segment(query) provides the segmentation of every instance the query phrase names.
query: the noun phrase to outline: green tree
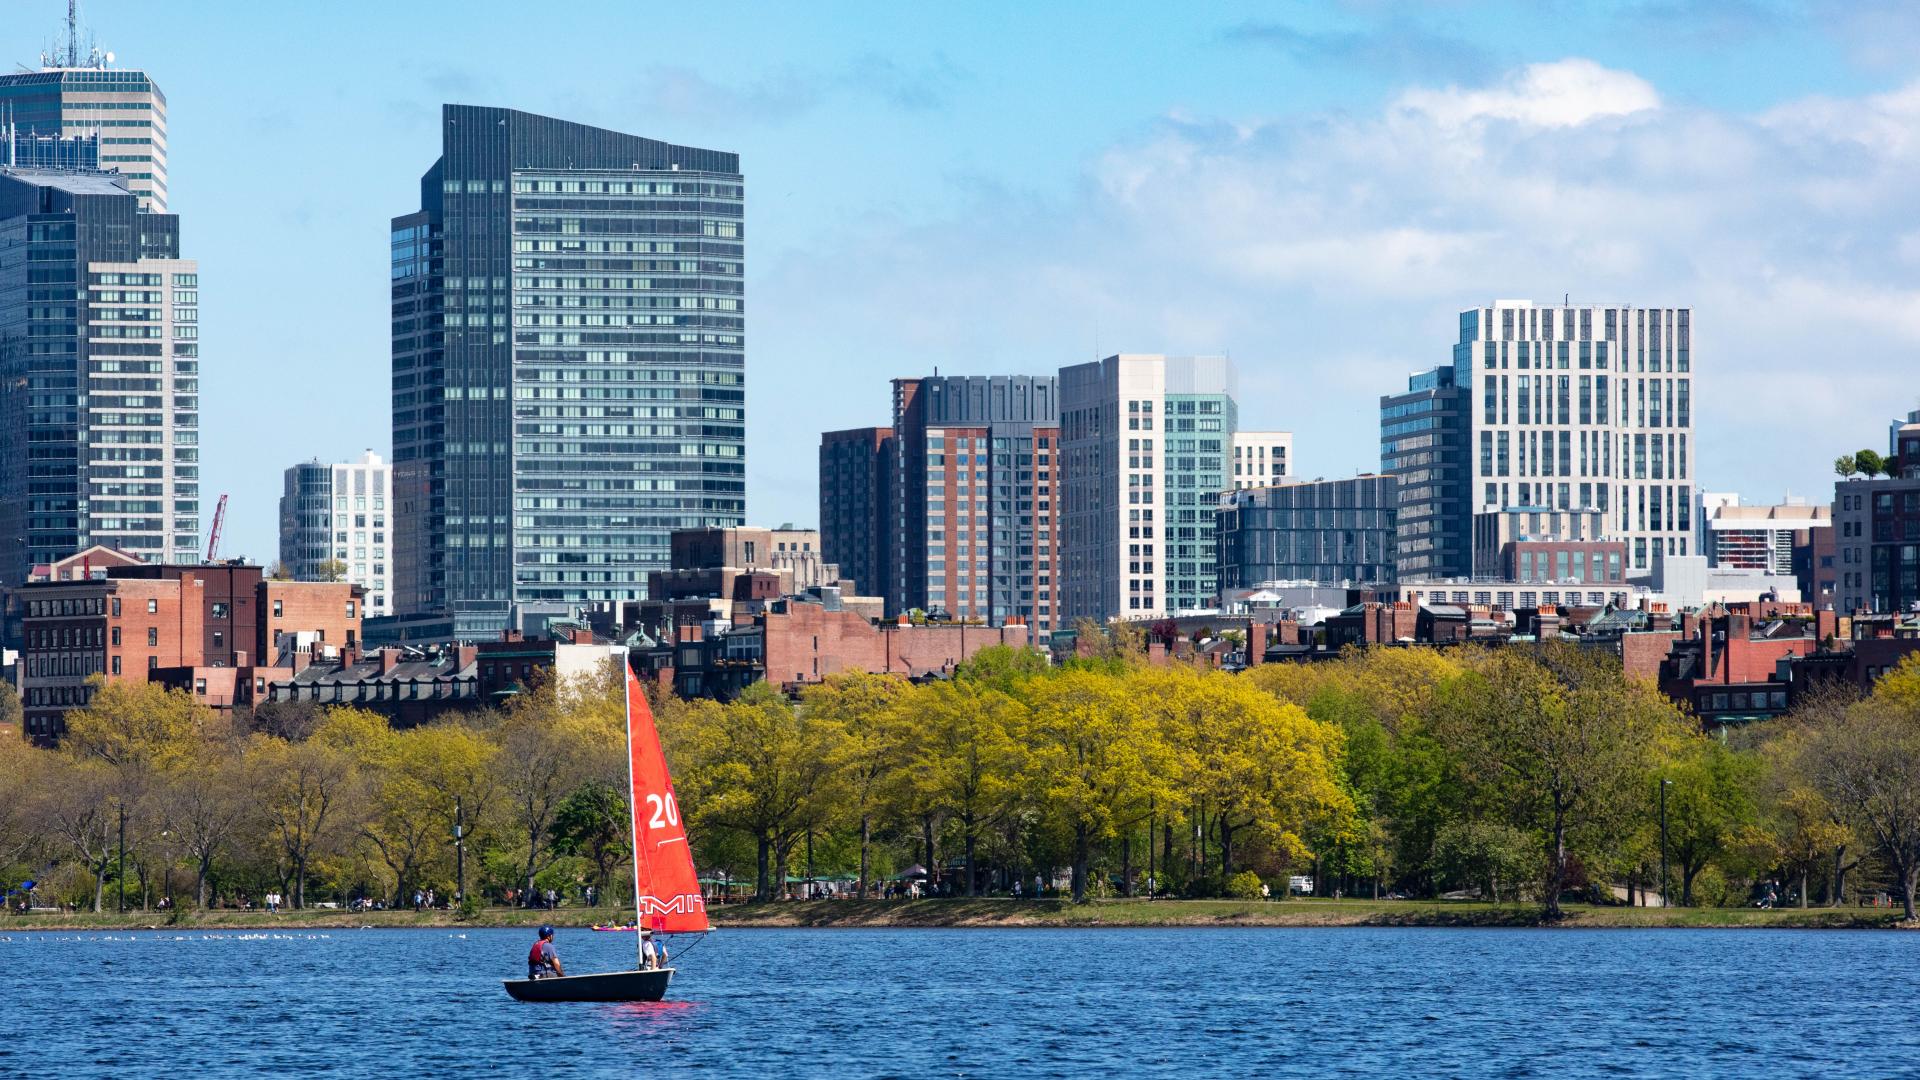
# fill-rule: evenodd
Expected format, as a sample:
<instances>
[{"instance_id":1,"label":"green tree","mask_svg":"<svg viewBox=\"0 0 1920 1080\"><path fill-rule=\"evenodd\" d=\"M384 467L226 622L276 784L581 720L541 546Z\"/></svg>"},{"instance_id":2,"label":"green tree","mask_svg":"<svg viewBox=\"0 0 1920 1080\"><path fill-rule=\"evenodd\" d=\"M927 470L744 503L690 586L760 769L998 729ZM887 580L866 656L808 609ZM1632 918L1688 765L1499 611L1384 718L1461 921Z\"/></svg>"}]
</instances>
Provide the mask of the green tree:
<instances>
[{"instance_id":1,"label":"green tree","mask_svg":"<svg viewBox=\"0 0 1920 1080\"><path fill-rule=\"evenodd\" d=\"M604 895L613 867L630 857L630 810L627 799L617 787L597 780L590 780L571 791L558 808L551 830L554 849L561 855L587 859L594 866L594 881L598 892Z\"/></svg>"},{"instance_id":2,"label":"green tree","mask_svg":"<svg viewBox=\"0 0 1920 1080\"><path fill-rule=\"evenodd\" d=\"M1859 472L1869 479L1876 477L1885 470L1885 461L1879 453L1871 449L1863 449L1858 451L1853 455L1854 461Z\"/></svg>"},{"instance_id":3,"label":"green tree","mask_svg":"<svg viewBox=\"0 0 1920 1080\"><path fill-rule=\"evenodd\" d=\"M1855 456L1851 454L1845 454L1836 458L1833 465L1835 473L1844 479L1851 479L1861 471Z\"/></svg>"},{"instance_id":4,"label":"green tree","mask_svg":"<svg viewBox=\"0 0 1920 1080\"><path fill-rule=\"evenodd\" d=\"M1543 856L1542 884L1546 918L1562 917L1561 896L1570 880L1576 848L1601 863L1631 816L1644 808L1653 745L1682 723L1670 704L1650 687L1623 682L1615 660L1610 670L1596 657L1568 646L1551 646L1527 655L1514 648L1495 654L1447 688L1441 714L1448 740L1458 749L1469 780L1514 826L1538 838Z\"/></svg>"},{"instance_id":5,"label":"green tree","mask_svg":"<svg viewBox=\"0 0 1920 1080\"><path fill-rule=\"evenodd\" d=\"M1793 741L1783 752L1795 777L1832 805L1845 822L1871 843L1891 875L1901 896L1905 919L1915 920L1916 885L1920 885L1920 716L1874 695L1817 728L1803 729L1786 736Z\"/></svg>"},{"instance_id":6,"label":"green tree","mask_svg":"<svg viewBox=\"0 0 1920 1080\"><path fill-rule=\"evenodd\" d=\"M1753 753L1732 749L1717 739L1689 736L1661 771L1670 782L1666 810L1668 848L1679 872L1683 906L1693 906L1694 881L1707 866L1726 855L1739 837L1758 821L1757 789L1763 765Z\"/></svg>"}]
</instances>

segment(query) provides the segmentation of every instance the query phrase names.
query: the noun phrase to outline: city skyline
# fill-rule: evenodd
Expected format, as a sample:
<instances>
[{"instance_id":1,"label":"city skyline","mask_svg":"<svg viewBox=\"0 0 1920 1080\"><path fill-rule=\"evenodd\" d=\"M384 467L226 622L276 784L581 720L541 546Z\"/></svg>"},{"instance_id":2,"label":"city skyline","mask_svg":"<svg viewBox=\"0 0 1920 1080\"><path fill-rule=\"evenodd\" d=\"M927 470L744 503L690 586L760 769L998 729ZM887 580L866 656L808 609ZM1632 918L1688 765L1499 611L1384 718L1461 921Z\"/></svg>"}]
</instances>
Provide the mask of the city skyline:
<instances>
[{"instance_id":1,"label":"city skyline","mask_svg":"<svg viewBox=\"0 0 1920 1080\"><path fill-rule=\"evenodd\" d=\"M901 367L967 374L1043 374L1117 350L1231 354L1242 373L1243 424L1295 431L1302 479L1377 468L1376 400L1447 358L1455 312L1505 295L1604 304L1652 296L1708 319L1714 379L1743 378L1747 393L1702 396L1695 484L1760 500L1823 493L1828 455L1752 432L1804 426L1818 443L1877 445L1876 429L1912 403L1898 381L1920 332L1912 281L1920 228L1901 193L1916 150L1893 135L1913 116L1916 21L1895 7L1534 11L1513 5L1430 12L1393 24L1358 7L1292 11L1284 24L1250 6L1177 27L1140 15L1095 26L1071 11L914 25L875 8L807 18L771 10L723 46L667 32L677 51L610 75L513 74L516 42L486 19L445 27L426 10L378 11L397 36L422 43L404 71L355 47L372 7L171 22L156 8L97 0L82 10L95 38L168 94L170 200L202 269L209 332L203 501L232 493L224 549L266 561L274 551L279 472L294 461L392 451L384 410L364 408L365 388L387 378L386 219L410 197L445 101L519 109L737 154L765 200L750 212L757 363L748 402L748 520L812 522L814 438L885 414L883 383ZM32 66L60 25L57 3L20 11L4 38L11 60ZM246 408L264 378L299 391L299 411ZM581 15L615 33L640 15L600 4ZM308 333L287 334L287 295L308 296ZM1087 74L1118 62L1149 76L1110 87ZM1013 124L1011 102L1045 102L1045 124ZM1846 365L1807 364L1840 341ZM806 409L807 424L776 422L789 405ZM857 346L836 330L861 319ZM1750 192L1755 173L1782 181ZM820 46L799 63L796 41Z\"/></svg>"}]
</instances>

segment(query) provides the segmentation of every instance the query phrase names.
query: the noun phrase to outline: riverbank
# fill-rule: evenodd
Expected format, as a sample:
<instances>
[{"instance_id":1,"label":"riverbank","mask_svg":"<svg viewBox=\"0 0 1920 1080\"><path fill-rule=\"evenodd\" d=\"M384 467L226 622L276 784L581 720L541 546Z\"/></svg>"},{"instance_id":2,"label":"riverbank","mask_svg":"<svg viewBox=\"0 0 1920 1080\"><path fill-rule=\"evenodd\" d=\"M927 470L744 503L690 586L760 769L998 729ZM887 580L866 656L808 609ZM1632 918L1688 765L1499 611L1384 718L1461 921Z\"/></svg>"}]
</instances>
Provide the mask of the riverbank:
<instances>
[{"instance_id":1,"label":"riverbank","mask_svg":"<svg viewBox=\"0 0 1920 1080\"><path fill-rule=\"evenodd\" d=\"M1541 927L1539 908L1464 901L1398 901L1295 899L1283 901L1177 900L1097 900L1080 906L1056 900L982 898L905 901L822 901L724 905L711 909L713 923L720 928L1005 928L1410 927ZM552 911L489 907L468 921L449 911L383 911L183 912L174 920L159 912L118 914L46 913L0 918L0 933L16 930L128 930L153 929L258 930L397 928L510 928L550 924L571 930L624 922L631 917L616 909L564 908ZM1882 929L1903 927L1898 908L1793 908L1765 911L1748 908L1659 908L1570 905L1561 928L1759 928Z\"/></svg>"}]
</instances>

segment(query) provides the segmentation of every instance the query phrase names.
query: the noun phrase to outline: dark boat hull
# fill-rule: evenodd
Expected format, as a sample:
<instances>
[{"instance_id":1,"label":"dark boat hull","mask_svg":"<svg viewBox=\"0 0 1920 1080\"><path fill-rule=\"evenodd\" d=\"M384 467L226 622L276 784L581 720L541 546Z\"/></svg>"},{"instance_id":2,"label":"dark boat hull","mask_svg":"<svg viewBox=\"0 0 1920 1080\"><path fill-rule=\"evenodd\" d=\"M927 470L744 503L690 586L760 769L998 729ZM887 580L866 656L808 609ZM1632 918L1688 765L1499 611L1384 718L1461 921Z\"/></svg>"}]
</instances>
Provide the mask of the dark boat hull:
<instances>
[{"instance_id":1,"label":"dark boat hull","mask_svg":"<svg viewBox=\"0 0 1920 1080\"><path fill-rule=\"evenodd\" d=\"M649 1002L663 999L674 971L671 967L573 976L538 980L503 980L504 986L511 997L520 1001L566 1002Z\"/></svg>"}]
</instances>

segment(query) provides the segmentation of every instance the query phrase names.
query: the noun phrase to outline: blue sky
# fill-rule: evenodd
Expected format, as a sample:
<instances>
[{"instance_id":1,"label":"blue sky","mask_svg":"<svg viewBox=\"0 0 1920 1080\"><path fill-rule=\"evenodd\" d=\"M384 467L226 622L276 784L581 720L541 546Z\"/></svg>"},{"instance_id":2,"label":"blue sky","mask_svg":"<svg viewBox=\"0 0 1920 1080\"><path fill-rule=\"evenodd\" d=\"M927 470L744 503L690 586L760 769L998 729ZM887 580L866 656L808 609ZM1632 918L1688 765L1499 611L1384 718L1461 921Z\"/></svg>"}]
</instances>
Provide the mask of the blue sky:
<instances>
[{"instance_id":1,"label":"blue sky","mask_svg":"<svg viewBox=\"0 0 1920 1080\"><path fill-rule=\"evenodd\" d=\"M925 373L1047 372L1103 351L1229 352L1241 368L1243 423L1294 430L1300 471L1329 477L1377 466L1376 398L1448 356L1458 310L1501 296L1695 307L1699 483L1759 501L1825 492L1835 454L1885 441L1885 421L1920 402L1920 7L1898 3L1637 2L1226 4L839 4L171 3L89 0L82 13L100 45L153 75L169 96L171 194L188 254L202 262L204 502L231 492L225 552L272 559L281 471L292 462L388 449L386 220L416 206L418 175L434 160L441 102L508 106L741 154L748 180L749 514L756 523L813 522L818 432L886 421L889 377ZM31 64L64 17L58 0L8 0L1 60Z\"/></svg>"}]
</instances>

